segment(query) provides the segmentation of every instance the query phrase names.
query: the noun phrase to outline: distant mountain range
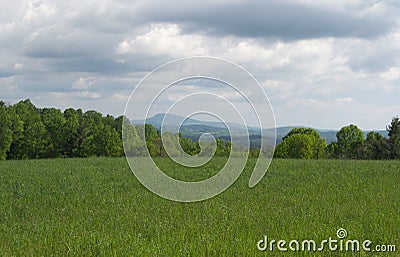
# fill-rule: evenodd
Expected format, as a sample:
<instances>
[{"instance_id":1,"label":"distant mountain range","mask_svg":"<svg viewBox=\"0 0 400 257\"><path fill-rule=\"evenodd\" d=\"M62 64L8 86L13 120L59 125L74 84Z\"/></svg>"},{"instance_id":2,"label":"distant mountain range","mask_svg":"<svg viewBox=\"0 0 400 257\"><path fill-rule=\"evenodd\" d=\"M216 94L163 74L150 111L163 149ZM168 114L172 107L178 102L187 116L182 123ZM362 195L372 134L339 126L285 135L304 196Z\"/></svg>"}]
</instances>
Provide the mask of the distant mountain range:
<instances>
[{"instance_id":1,"label":"distant mountain range","mask_svg":"<svg viewBox=\"0 0 400 257\"><path fill-rule=\"evenodd\" d=\"M183 123L179 130L183 137L191 138L193 140L198 140L201 135L205 133L209 133L220 139L228 141L232 139L224 123L220 122L214 122L198 120L193 118L187 118ZM166 122L162 124L163 121L166 114L160 113L146 119L146 124L150 124L160 130L162 125L164 131L174 132L178 131L178 123L185 119L181 116L170 114L166 117ZM245 127L239 124L233 123L228 123L232 129L231 132L234 138L240 144L244 145L247 140L245 134ZM261 143L261 132L260 128L254 127L248 127L250 142L251 147L259 147ZM337 140L336 137L337 130L331 129L314 129L329 143ZM303 127L301 126L284 126L276 128L276 142L280 143L285 135L286 136L289 131L296 127ZM263 131L264 136L263 141L268 144L273 142L273 128L268 128ZM144 120L132 120L131 123L135 125L139 124L143 124ZM387 138L387 131L381 130L377 131ZM363 131L365 137L369 131Z\"/></svg>"}]
</instances>

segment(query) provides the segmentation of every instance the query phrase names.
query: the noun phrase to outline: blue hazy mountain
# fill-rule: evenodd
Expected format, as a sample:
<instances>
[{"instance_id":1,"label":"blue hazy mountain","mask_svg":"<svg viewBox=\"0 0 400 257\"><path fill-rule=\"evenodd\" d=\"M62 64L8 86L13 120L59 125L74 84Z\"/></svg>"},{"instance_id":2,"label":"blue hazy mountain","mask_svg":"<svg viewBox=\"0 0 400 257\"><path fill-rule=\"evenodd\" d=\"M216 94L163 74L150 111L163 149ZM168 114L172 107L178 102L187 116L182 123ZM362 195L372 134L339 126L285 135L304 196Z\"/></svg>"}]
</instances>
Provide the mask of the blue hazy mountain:
<instances>
[{"instance_id":1,"label":"blue hazy mountain","mask_svg":"<svg viewBox=\"0 0 400 257\"><path fill-rule=\"evenodd\" d=\"M259 147L261 143L261 132L260 128L254 127L246 127L242 125L234 123L230 123L226 124L231 128L230 134L226 125L222 122L215 122L199 120L192 118L185 119L181 127L178 126L183 119L183 117L181 116L170 114L165 118L165 114L157 114L154 116L148 117L144 123L153 125L160 130L162 125L163 131L167 131L175 133L178 131L185 137L190 138L197 141L203 133L210 133L215 137L226 141L230 141L232 136L233 140L244 146L247 143L246 128L249 135L251 147ZM269 129L264 135L263 140L267 143L271 143L274 141L273 134L273 129ZM143 124L144 120L134 120L130 122L135 125L138 124ZM163 123L164 117L166 121Z\"/></svg>"},{"instance_id":2,"label":"blue hazy mountain","mask_svg":"<svg viewBox=\"0 0 400 257\"><path fill-rule=\"evenodd\" d=\"M146 123L154 126L157 128L161 128L162 124L166 128L170 127L174 127L178 126L178 123L184 119L182 116L172 114L168 114L168 118L165 118L166 114L160 113L146 119ZM183 124L185 126L200 126L199 128L203 127L222 128L227 128L223 122L215 122L199 120L192 118L186 118ZM241 129L245 128L242 125L233 123L228 123L231 128L237 129ZM134 120L130 122L133 124L143 124L143 120ZM259 130L260 128L252 127L247 128L251 131ZM168 121L163 123L164 118Z\"/></svg>"},{"instance_id":3,"label":"blue hazy mountain","mask_svg":"<svg viewBox=\"0 0 400 257\"><path fill-rule=\"evenodd\" d=\"M228 141L232 139L227 128L223 122L215 122L200 120L192 118L185 119L185 120L180 128L178 123L183 120L182 116L172 114L168 114L166 119L168 122L163 123L166 114L160 113L146 119L145 123L150 124L160 130L162 125L164 131L175 132L179 130L183 137L191 138L193 140L198 140L200 136L205 133L209 133L213 135L217 138ZM251 146L254 147L259 147L262 139L265 143L269 144L273 142L273 128L264 129L263 138L261 138L261 132L260 128L254 127L247 127ZM232 123L228 123L231 128L232 128L231 133L235 139L243 144L247 141L245 131L245 127L239 124ZM336 141L336 136L337 130L331 129L315 129L328 143ZM277 143L281 142L283 137L291 130L296 127L303 127L301 126L283 126L276 128L276 141ZM143 124L143 120L132 120L131 123L135 125L138 124ZM377 131L387 138L387 131L381 130ZM365 137L369 131L364 131Z\"/></svg>"}]
</instances>

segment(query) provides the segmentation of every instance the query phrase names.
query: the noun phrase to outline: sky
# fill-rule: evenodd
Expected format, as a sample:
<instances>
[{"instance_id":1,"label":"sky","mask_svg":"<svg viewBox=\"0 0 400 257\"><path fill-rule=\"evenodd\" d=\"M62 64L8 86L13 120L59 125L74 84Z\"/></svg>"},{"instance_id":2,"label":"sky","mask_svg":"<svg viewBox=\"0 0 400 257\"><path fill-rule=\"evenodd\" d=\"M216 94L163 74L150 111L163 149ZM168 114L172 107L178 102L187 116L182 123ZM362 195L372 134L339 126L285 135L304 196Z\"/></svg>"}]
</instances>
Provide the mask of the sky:
<instances>
[{"instance_id":1,"label":"sky","mask_svg":"<svg viewBox=\"0 0 400 257\"><path fill-rule=\"evenodd\" d=\"M335 129L350 124L356 124L363 129L384 129L393 116L400 115L400 4L397 0L378 1L362 0L315 1L311 0L274 0L270 1L252 0L154 1L136 0L57 1L35 0L31 1L1 0L0 5L0 99L12 104L28 97L37 107L77 108L92 109L118 116L124 113L125 106L132 90L145 75L162 64L180 58L195 56L211 56L225 59L241 66L255 77L268 97L273 109L277 126L298 125ZM176 97L184 91L172 90L166 99L171 104ZM202 90L207 87L207 82L200 85L185 85L193 91ZM226 99L235 98L236 94L225 94Z\"/></svg>"}]
</instances>

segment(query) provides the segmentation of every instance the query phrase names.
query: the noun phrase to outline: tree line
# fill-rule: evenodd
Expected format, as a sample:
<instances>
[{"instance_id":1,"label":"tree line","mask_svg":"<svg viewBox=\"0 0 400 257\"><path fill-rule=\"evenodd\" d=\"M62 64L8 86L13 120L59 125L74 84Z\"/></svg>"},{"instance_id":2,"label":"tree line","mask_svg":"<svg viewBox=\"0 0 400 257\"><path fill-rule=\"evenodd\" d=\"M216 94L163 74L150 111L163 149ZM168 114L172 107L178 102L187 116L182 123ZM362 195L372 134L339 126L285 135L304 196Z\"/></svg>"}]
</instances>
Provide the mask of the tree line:
<instances>
[{"instance_id":1,"label":"tree line","mask_svg":"<svg viewBox=\"0 0 400 257\"><path fill-rule=\"evenodd\" d=\"M284 137L282 142L277 145L275 152L275 157L282 158L316 159L323 158L356 159L400 159L400 121L398 117L393 117L391 123L385 128L388 132L388 137L384 137L378 132L370 131L364 139L364 133L354 124L342 127L336 134L337 141L327 144L326 140L319 135L316 131L310 128L294 128Z\"/></svg>"},{"instance_id":2,"label":"tree line","mask_svg":"<svg viewBox=\"0 0 400 257\"><path fill-rule=\"evenodd\" d=\"M98 112L94 111L83 112L79 109L68 108L64 112L55 108L36 108L28 99L6 107L4 102L0 102L0 159L26 159L49 158L74 157L103 156L122 156L123 152L121 134L122 117L115 118L110 115L104 116Z\"/></svg>"},{"instance_id":3,"label":"tree line","mask_svg":"<svg viewBox=\"0 0 400 257\"><path fill-rule=\"evenodd\" d=\"M6 105L4 101L0 101L0 160L5 159L65 158L99 156L118 157L125 155L132 156L144 156L148 151L151 156L168 156L164 145L166 141L172 155L182 155L182 149L186 154L193 155L199 154L202 149L198 141L194 141L179 134L164 133L161 138L161 132L150 124L133 126L122 115L116 118L110 115L105 116L98 112L92 110L84 112L80 109L67 108L64 112L55 108L38 108L28 99L12 105ZM384 137L380 133L372 131L364 138L363 132L355 125L344 126L336 133L337 141L327 144L326 140L320 136L318 132L310 128L293 128L276 147L274 156L280 158L319 159L324 158L359 159L400 159L400 120L395 116L387 127L388 137ZM215 156L229 156L233 147L238 147L239 152L247 152L247 149L243 149L221 139L216 139L214 143L210 142L202 142L203 154L214 153ZM251 148L250 157L258 157L260 149ZM129 125L125 127L125 153L122 140L122 124ZM144 136L146 140L144 144L140 142Z\"/></svg>"},{"instance_id":4,"label":"tree line","mask_svg":"<svg viewBox=\"0 0 400 257\"><path fill-rule=\"evenodd\" d=\"M92 110L84 112L80 109L67 108L64 112L55 108L38 108L27 99L10 106L0 100L0 160L10 159L66 158L100 156L115 157L125 156L122 139L122 124L129 121L122 116L116 118L110 115L104 116L100 113ZM125 126L127 139L126 150L129 156L142 156L147 153L140 143L141 134L145 133L147 149L152 156L167 156L161 137L161 133L153 125L147 124L143 126ZM183 137L179 134L175 135L168 133L162 137L168 140L177 139L183 151L190 155L195 155L201 151L199 143ZM215 156L229 156L231 143L220 139L216 139ZM179 151L176 145L175 154ZM212 148L211 144L205 145Z\"/></svg>"}]
</instances>

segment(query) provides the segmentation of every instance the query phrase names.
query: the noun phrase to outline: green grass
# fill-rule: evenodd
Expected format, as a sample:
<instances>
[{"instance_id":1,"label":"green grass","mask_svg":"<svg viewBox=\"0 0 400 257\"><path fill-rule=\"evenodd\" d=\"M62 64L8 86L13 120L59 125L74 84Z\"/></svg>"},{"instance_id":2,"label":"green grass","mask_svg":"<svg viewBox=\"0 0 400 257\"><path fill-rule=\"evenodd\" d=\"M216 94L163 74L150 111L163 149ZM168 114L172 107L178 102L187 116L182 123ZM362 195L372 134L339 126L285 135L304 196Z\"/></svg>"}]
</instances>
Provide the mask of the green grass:
<instances>
[{"instance_id":1,"label":"green grass","mask_svg":"<svg viewBox=\"0 0 400 257\"><path fill-rule=\"evenodd\" d=\"M274 160L264 179L254 188L246 187L255 161L251 159L244 172L232 187L215 198L195 203L179 203L163 199L150 192L138 182L130 170L125 159L94 158L90 159L70 159L11 161L0 162L0 256L282 256L295 256L294 252L281 253L276 250L263 252L257 250L256 243L266 235L271 239L297 240L312 239L318 242L329 237L336 238L337 228L346 228L349 239L370 240L377 244L395 244L398 252L368 254L364 252L352 253L325 251L321 253L301 252L296 254L302 256L395 256L400 254L400 161ZM211 176L226 160L214 160L204 168L205 173L199 175L200 169L188 171L175 166L167 159L156 159L157 163L170 175L190 181L198 175L201 179Z\"/></svg>"}]
</instances>

